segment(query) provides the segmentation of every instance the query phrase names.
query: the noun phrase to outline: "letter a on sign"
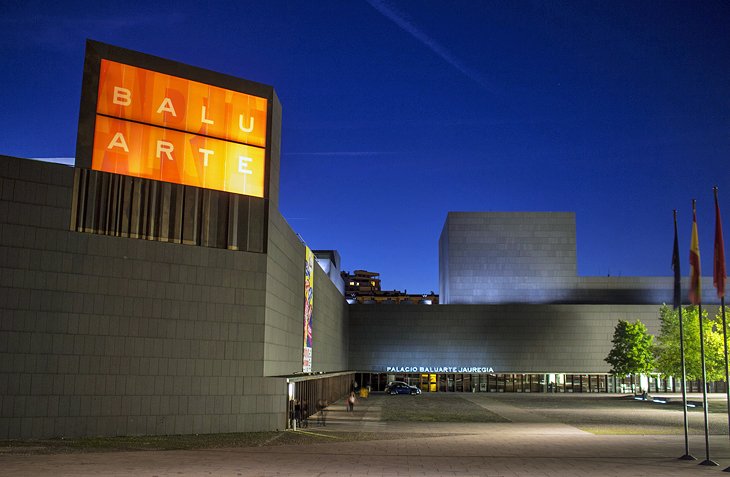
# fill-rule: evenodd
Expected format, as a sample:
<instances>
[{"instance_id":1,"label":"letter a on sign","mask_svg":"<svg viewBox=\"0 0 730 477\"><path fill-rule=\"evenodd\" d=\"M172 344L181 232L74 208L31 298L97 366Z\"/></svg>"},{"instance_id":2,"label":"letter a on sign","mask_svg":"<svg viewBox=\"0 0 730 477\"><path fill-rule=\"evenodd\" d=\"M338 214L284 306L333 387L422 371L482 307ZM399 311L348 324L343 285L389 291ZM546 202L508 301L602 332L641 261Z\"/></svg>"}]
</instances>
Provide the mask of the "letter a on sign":
<instances>
[{"instance_id":1,"label":"letter a on sign","mask_svg":"<svg viewBox=\"0 0 730 477\"><path fill-rule=\"evenodd\" d=\"M175 117L177 116L174 107L170 98L166 97L165 97L163 101L159 107L156 112L158 113L167 112L171 113L172 116Z\"/></svg>"},{"instance_id":2,"label":"letter a on sign","mask_svg":"<svg viewBox=\"0 0 730 477\"><path fill-rule=\"evenodd\" d=\"M115 134L107 147L107 149L111 150L115 147L121 147L126 153L130 152L125 139L121 132L114 133Z\"/></svg>"}]
</instances>

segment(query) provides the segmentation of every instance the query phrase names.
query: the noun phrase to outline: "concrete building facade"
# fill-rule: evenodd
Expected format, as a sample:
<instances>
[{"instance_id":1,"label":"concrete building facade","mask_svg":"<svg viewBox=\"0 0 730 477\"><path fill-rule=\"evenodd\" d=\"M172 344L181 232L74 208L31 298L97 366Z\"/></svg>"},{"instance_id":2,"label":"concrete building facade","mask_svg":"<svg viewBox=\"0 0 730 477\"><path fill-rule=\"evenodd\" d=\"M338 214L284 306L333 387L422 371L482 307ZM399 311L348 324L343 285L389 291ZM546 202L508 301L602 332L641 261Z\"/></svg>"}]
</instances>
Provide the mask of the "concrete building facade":
<instances>
[{"instance_id":1,"label":"concrete building facade","mask_svg":"<svg viewBox=\"0 0 730 477\"><path fill-rule=\"evenodd\" d=\"M274 206L268 208L265 253L79 232L70 227L75 174L72 167L1 156L0 163L0 438L231 432L282 429L287 427L288 381L309 380L335 375L348 387L348 374L361 373L355 379L382 389L382 382L402 377L431 391L470 391L619 391L604 361L617 320L642 320L652 332L658 332L658 303L633 303L631 299L600 304L589 293L606 300L606 289L616 290L616 281L575 277L576 288L590 298L584 303L536 304L532 303L388 306L349 305L323 269L314 267L316 313L312 376L297 377L302 368L302 329L305 247ZM624 278L621 282L627 292L671 293L671 279Z\"/></svg>"},{"instance_id":2,"label":"concrete building facade","mask_svg":"<svg viewBox=\"0 0 730 477\"><path fill-rule=\"evenodd\" d=\"M285 376L301 370L304 273L304 246L275 209L270 210L267 253L254 253L141 239L105 236L69 230L74 168L0 155L0 438L96 435L169 434L271 430L286 428L287 389ZM315 266L317 310L313 363L317 371L347 370L347 308L342 296L322 270Z\"/></svg>"},{"instance_id":3,"label":"concrete building facade","mask_svg":"<svg viewBox=\"0 0 730 477\"><path fill-rule=\"evenodd\" d=\"M575 230L575 215L571 213L559 213L449 212L439 242L439 289L441 304L513 303L546 303L567 301L577 274Z\"/></svg>"},{"instance_id":4,"label":"concrete building facade","mask_svg":"<svg viewBox=\"0 0 730 477\"><path fill-rule=\"evenodd\" d=\"M563 212L449 212L439 240L439 268L440 302L444 304L499 304L522 303L545 304L647 304L656 305L673 301L673 277L593 277L577 276L577 265L575 213ZM702 280L703 299L706 303L719 304L710 276ZM683 290L688 290L686 278L683 278Z\"/></svg>"},{"instance_id":5,"label":"concrete building facade","mask_svg":"<svg viewBox=\"0 0 730 477\"><path fill-rule=\"evenodd\" d=\"M648 323L650 332L658 332L657 307L652 305L547 305L516 304L512 305L467 305L388 307L357 305L350 307L350 365L353 369L376 372L386 372L390 368L487 368L493 373L607 373L608 367L604 360L610 349L614 328L618 319ZM363 335L374 340L362 339Z\"/></svg>"}]
</instances>

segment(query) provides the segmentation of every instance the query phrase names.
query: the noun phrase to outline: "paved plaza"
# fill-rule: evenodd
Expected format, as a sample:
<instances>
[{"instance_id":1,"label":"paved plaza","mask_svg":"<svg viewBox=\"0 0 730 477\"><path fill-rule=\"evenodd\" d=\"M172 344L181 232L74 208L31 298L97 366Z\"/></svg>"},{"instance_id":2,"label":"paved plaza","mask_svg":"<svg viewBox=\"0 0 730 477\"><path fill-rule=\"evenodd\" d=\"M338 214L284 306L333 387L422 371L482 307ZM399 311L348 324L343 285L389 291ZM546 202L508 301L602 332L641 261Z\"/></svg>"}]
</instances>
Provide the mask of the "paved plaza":
<instances>
[{"instance_id":1,"label":"paved plaza","mask_svg":"<svg viewBox=\"0 0 730 477\"><path fill-rule=\"evenodd\" d=\"M610 399L604 395L593 398L580 396L581 406L573 406L570 400L575 396L497 396L486 394L440 396L375 396L359 402L354 413L346 413L342 402L333 405L325 428L313 425L303 431L317 434L326 428L330 439L327 443L201 450L85 453L41 455L0 454L0 475L55 476L165 476L218 475L243 476L491 476L661 476L726 475L721 471L730 464L730 447L727 435L711 435L711 456L721 466L707 467L677 459L684 451L681 408L672 410L647 403L626 405L622 415L606 416L606 410L617 414L616 408L602 405ZM486 423L440 422L395 422L382 420L382 409L394 399L410 399L415 407L423 400L439 399L447 407L450 400L465 399L500 416L502 422ZM643 424L660 431L651 435L629 434L603 434L584 431L585 425L570 424L580 421L599 427L606 421ZM695 411L690 416L693 431L690 440L690 452L701 460L704 456L704 436L696 431L702 427L702 414ZM386 439L342 442L336 433L357 431L382 434ZM726 429L727 415L712 414L713 429Z\"/></svg>"}]
</instances>

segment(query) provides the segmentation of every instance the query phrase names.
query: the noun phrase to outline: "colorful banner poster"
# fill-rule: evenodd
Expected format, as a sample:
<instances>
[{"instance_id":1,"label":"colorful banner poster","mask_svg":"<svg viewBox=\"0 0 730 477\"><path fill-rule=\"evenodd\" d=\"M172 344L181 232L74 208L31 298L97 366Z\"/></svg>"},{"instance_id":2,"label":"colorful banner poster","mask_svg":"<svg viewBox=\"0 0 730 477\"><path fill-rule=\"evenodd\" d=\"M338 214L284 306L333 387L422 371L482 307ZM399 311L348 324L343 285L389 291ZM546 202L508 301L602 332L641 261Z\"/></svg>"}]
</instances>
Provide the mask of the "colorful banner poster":
<instances>
[{"instance_id":1,"label":"colorful banner poster","mask_svg":"<svg viewBox=\"0 0 730 477\"><path fill-rule=\"evenodd\" d=\"M314 255L310 249L305 246L305 272L304 303L304 329L303 352L303 372L312 372L312 343L313 301Z\"/></svg>"}]
</instances>

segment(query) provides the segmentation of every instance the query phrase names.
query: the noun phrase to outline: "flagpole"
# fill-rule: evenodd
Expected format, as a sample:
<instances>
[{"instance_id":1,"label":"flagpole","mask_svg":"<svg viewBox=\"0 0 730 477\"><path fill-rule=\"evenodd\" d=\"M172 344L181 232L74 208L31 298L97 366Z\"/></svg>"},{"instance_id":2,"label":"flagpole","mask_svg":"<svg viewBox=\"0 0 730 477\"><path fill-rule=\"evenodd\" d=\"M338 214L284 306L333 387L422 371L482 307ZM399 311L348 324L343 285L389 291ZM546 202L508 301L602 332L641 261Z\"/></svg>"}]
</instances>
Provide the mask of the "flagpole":
<instances>
[{"instance_id":1,"label":"flagpole","mask_svg":"<svg viewBox=\"0 0 730 477\"><path fill-rule=\"evenodd\" d=\"M713 466L720 465L710 459L709 429L708 414L707 385L706 376L706 364L704 346L704 339L702 313L702 307L700 302L698 308L699 321L701 361L702 369L702 382L704 425L706 452L706 459L700 463L700 465Z\"/></svg>"},{"instance_id":2,"label":"flagpole","mask_svg":"<svg viewBox=\"0 0 730 477\"><path fill-rule=\"evenodd\" d=\"M701 364L704 426L706 453L706 459L700 463L700 465L713 466L719 465L710 459L710 454L708 409L706 370L706 366L702 312L701 295L701 273L696 216L696 200L692 199L693 217L693 224L690 251L690 298L693 304L698 305L698 312L700 339Z\"/></svg>"},{"instance_id":3,"label":"flagpole","mask_svg":"<svg viewBox=\"0 0 730 477\"><path fill-rule=\"evenodd\" d=\"M674 306L678 309L680 341L680 352L682 377L681 386L683 409L684 439L685 443L685 453L678 459L683 460L696 460L696 458L689 453L688 430L687 396L686 391L686 368L684 342L684 336L683 321L681 299L681 279L679 255L677 227L677 212L675 208L673 212L674 218L674 229L675 234L672 264L674 269L675 279L674 288Z\"/></svg>"},{"instance_id":4,"label":"flagpole","mask_svg":"<svg viewBox=\"0 0 730 477\"><path fill-rule=\"evenodd\" d=\"M725 302L724 295L721 299L721 308L723 332L724 356L726 380L726 398L728 417L728 424L729 438L730 436L730 380L728 374L729 373L728 366L728 357L727 334L727 330L725 308ZM730 472L730 467L726 467L722 472Z\"/></svg>"},{"instance_id":5,"label":"flagpole","mask_svg":"<svg viewBox=\"0 0 730 477\"><path fill-rule=\"evenodd\" d=\"M696 460L696 458L689 453L688 434L688 419L687 406L686 383L686 370L685 361L684 338L683 323L682 308L680 303L679 310L680 344L681 365L682 375L681 389L682 393L683 409L684 434L685 444L685 454L679 458L682 460Z\"/></svg>"},{"instance_id":6,"label":"flagpole","mask_svg":"<svg viewBox=\"0 0 730 477\"><path fill-rule=\"evenodd\" d=\"M713 187L715 205L716 221L713 266L713 283L717 290L717 294L721 301L721 310L723 333L723 341L724 357L726 380L726 403L728 415L728 431L730 437L730 379L728 367L727 322L726 324L725 302L724 298L726 281L726 269L724 253L724 246L722 234L722 227L718 199L718 186ZM722 470L730 473L730 466Z\"/></svg>"}]
</instances>

